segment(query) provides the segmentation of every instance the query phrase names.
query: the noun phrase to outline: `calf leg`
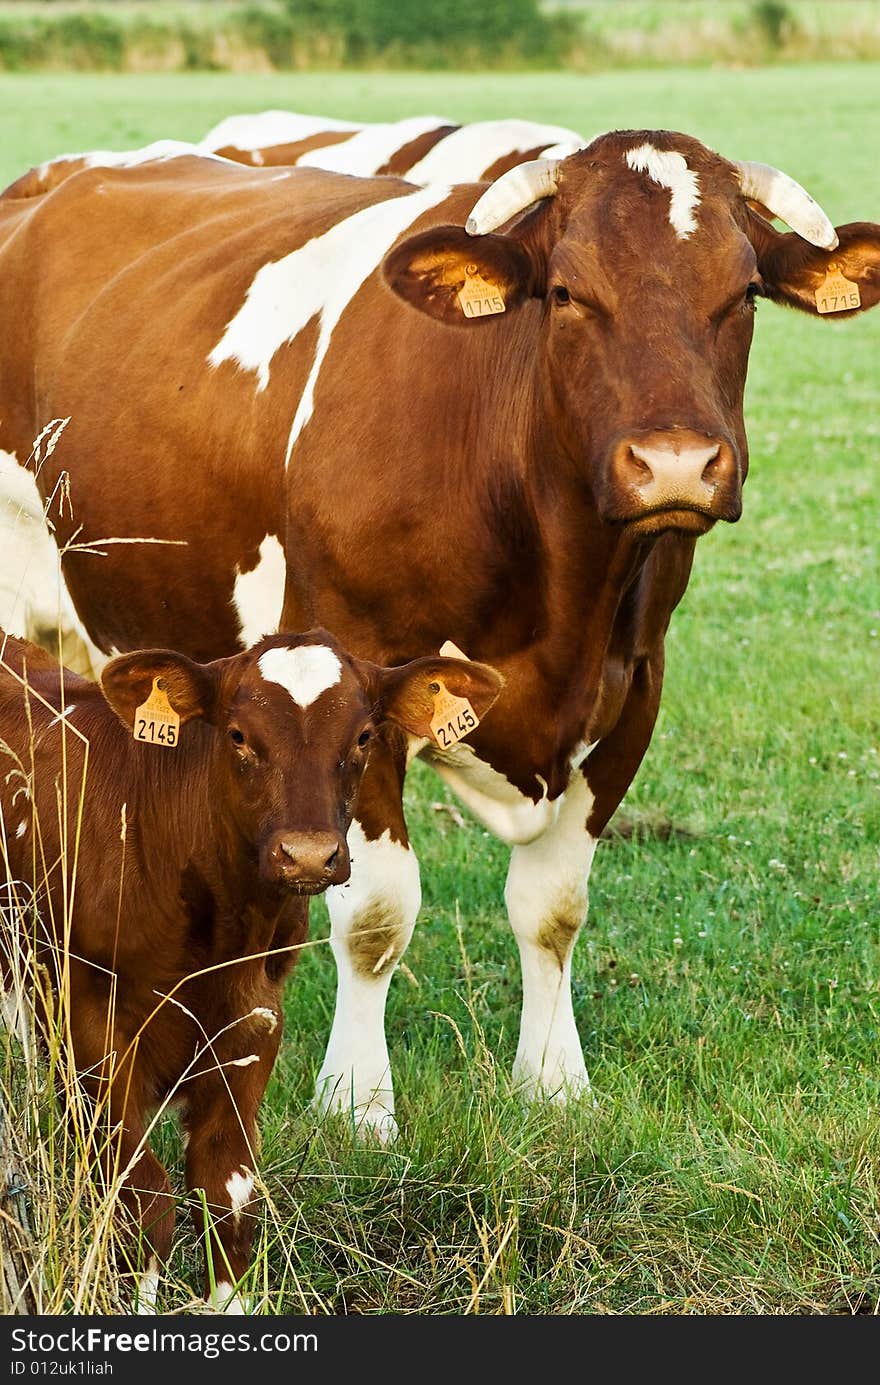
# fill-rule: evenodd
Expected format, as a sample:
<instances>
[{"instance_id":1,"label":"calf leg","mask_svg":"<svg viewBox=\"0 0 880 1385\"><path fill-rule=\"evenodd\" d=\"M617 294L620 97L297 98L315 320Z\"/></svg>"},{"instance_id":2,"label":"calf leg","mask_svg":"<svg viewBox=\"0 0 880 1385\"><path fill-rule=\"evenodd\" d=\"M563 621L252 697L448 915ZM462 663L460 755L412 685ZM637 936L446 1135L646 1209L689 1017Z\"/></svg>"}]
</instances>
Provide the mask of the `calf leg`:
<instances>
[{"instance_id":1,"label":"calf leg","mask_svg":"<svg viewBox=\"0 0 880 1385\"><path fill-rule=\"evenodd\" d=\"M317 1079L316 1096L321 1110L342 1112L352 1117L361 1133L371 1132L385 1142L396 1135L393 1087L384 1027L385 1005L392 975L410 940L421 901L418 861L408 842L400 799L403 768L384 747L377 747L366 774L358 807L359 819L353 820L348 836L352 866L351 881L326 891L331 921L331 943L338 977L335 1013L327 1050Z\"/></svg>"},{"instance_id":2,"label":"calf leg","mask_svg":"<svg viewBox=\"0 0 880 1385\"><path fill-rule=\"evenodd\" d=\"M581 773L577 773L563 798L556 821L539 839L513 849L505 890L509 919L520 950L523 990L521 1025L513 1076L531 1094L560 1099L589 1090L589 1082L573 1012L571 992L571 962L574 945L587 911L589 873L597 840L585 830L593 799Z\"/></svg>"},{"instance_id":3,"label":"calf leg","mask_svg":"<svg viewBox=\"0 0 880 1385\"><path fill-rule=\"evenodd\" d=\"M184 1117L188 1138L186 1161L186 1185L190 1191L200 1190L205 1197L193 1206L193 1219L197 1235L205 1241L205 1297L217 1308L230 1314L248 1311L234 1289L249 1268L254 1229L253 1201L255 1157L258 1141L256 1117L277 1049L277 1037L270 1036L255 1047L254 1060L242 1067L230 1066L194 1082Z\"/></svg>"},{"instance_id":4,"label":"calf leg","mask_svg":"<svg viewBox=\"0 0 880 1385\"><path fill-rule=\"evenodd\" d=\"M125 1096L111 1092L110 1119L116 1131L105 1147L104 1164L109 1184L122 1174L123 1178L119 1194L120 1203L133 1224L130 1228L139 1250L142 1263L138 1281L137 1312L150 1313L155 1311L160 1268L170 1255L175 1219L175 1202L166 1171L151 1151L146 1141L143 1113L129 1091ZM132 1258L136 1267L138 1257L136 1253Z\"/></svg>"}]
</instances>

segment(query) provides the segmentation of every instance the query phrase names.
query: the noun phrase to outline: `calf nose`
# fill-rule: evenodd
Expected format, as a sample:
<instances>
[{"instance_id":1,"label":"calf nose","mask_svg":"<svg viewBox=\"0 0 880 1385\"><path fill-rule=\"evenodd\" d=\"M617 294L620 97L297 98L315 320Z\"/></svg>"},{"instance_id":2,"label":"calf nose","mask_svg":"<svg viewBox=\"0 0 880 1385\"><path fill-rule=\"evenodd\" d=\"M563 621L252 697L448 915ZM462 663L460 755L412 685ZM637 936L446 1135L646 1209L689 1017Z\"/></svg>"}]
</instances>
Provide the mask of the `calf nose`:
<instances>
[{"instance_id":1,"label":"calf nose","mask_svg":"<svg viewBox=\"0 0 880 1385\"><path fill-rule=\"evenodd\" d=\"M350 873L350 863L344 838L337 832L295 832L287 831L277 834L270 853L281 880L285 884L318 890L348 880Z\"/></svg>"},{"instance_id":2,"label":"calf nose","mask_svg":"<svg viewBox=\"0 0 880 1385\"><path fill-rule=\"evenodd\" d=\"M686 430L656 431L624 439L616 446L612 462L614 480L637 501L642 512L675 509L696 509L716 518L737 519L741 508L741 487L737 455L729 442Z\"/></svg>"}]
</instances>

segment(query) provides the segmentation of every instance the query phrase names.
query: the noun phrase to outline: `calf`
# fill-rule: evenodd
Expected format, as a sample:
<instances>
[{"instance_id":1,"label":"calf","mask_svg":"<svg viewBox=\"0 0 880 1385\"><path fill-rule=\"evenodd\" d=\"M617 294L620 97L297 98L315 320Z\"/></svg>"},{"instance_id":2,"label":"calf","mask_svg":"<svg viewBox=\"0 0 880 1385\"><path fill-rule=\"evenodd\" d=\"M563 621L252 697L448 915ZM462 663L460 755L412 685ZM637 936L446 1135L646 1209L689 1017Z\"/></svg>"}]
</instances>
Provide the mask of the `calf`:
<instances>
[{"instance_id":1,"label":"calf","mask_svg":"<svg viewBox=\"0 0 880 1385\"><path fill-rule=\"evenodd\" d=\"M179 1105L187 1137L186 1188L202 1190L213 1223L206 1251L206 1295L231 1311L243 1311L234 1288L247 1269L251 1242L257 1111L280 1043L282 985L307 934L309 896L349 880L350 862L346 838L357 790L374 741L430 736L443 702L464 698L475 721L495 701L502 680L491 668L455 658L427 657L391 670L351 658L325 630L267 638L243 654L203 665L166 650L129 653L109 661L98 685L58 667L44 651L10 637L0 667L0 838L10 889L33 880L40 921L34 950L55 991L67 991L72 1059L88 1097L105 1105L111 1133L104 1159L108 1176L121 1175L121 1200L131 1214L147 1260L140 1286L141 1306L154 1304L160 1262L170 1249L175 1209L168 1178L147 1144L149 1114L170 1100ZM36 1004L41 1028L52 1023L47 997ZM4 984L9 980L11 940L5 938Z\"/></svg>"}]
</instances>

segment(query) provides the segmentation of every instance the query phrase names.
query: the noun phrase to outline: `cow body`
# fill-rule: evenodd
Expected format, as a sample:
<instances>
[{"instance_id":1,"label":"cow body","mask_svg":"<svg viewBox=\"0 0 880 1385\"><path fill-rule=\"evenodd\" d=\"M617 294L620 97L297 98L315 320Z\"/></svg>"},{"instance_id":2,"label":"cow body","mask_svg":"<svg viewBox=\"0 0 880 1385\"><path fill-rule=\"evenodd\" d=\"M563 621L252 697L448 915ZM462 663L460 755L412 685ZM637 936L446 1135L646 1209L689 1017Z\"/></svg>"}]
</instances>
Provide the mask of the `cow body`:
<instances>
[{"instance_id":1,"label":"cow body","mask_svg":"<svg viewBox=\"0 0 880 1385\"><path fill-rule=\"evenodd\" d=\"M43 200L0 202L0 292L27 299L34 343L4 362L0 444L16 453L44 414L72 416L56 466L70 470L74 517L85 535L144 535L185 545L67 555L64 570L78 610L100 648L165 640L203 658L226 651L255 629L324 622L361 656L391 664L436 650L447 640L500 668L507 685L490 719L464 742L445 750L423 739L373 759L356 808L356 869L347 892L329 891L340 991L319 1087L323 1102L357 1110L382 1132L393 1130L393 1097L382 1020L389 978L411 935L419 902L418 874L399 799L407 755L423 754L490 830L514 846L505 897L523 964L523 1015L514 1073L526 1090L562 1097L588 1086L569 993L571 951L584 915L594 843L631 782L651 737L662 685L665 629L688 580L696 538L718 519L737 519L748 459L741 403L757 294L808 309L832 255L772 228L747 207L734 166L683 134L620 131L561 163L559 182L504 233L467 235L461 227L485 186L417 188L391 178L355 180L316 170L245 170L193 159L76 175ZM862 308L877 302L878 227L859 222L841 229L835 260L860 282ZM458 294L475 273L504 298L506 311L475 322L464 317ZM363 951L364 921L382 921L382 949ZM27 273L38 247L53 242L40 277ZM64 226L87 223L88 235L64 237Z\"/></svg>"},{"instance_id":2,"label":"cow body","mask_svg":"<svg viewBox=\"0 0 880 1385\"><path fill-rule=\"evenodd\" d=\"M349 877L346 831L372 736L427 729L418 708L437 669L482 711L495 699L498 677L478 665L437 658L406 670L385 671L354 662L325 631L266 639L248 653L206 667L162 651L125 655L106 666L100 686L59 668L47 653L22 641L4 640L0 668L0 824L9 919L4 920L0 973L3 990L23 991L22 951L12 919L33 932L35 975L49 977L50 991L38 989L36 1016L41 1032L70 1034L75 1066L85 1091L104 1109L109 1133L102 1157L149 1252L141 1291L150 1302L171 1238L175 1210L167 1175L148 1147L148 1121L157 1108L176 1103L187 1134L186 1187L202 1189L214 1222L205 1288L221 1305L241 1307L232 1289L247 1270L252 1233L257 1111L279 1046L282 1022L281 987L307 935L308 896ZM182 723L163 745L134 739L156 677ZM66 996L65 1019L53 1018L59 993ZM205 1234L202 1205L194 1209L196 1230Z\"/></svg>"},{"instance_id":3,"label":"cow body","mask_svg":"<svg viewBox=\"0 0 880 1385\"><path fill-rule=\"evenodd\" d=\"M174 140L160 140L142 149L126 151L98 151L60 155L27 171L2 195L28 198L49 192L73 173L88 167L126 167L188 151L197 156L214 156L256 167L299 165L358 176L397 175L420 184L491 180L526 160L545 155L565 156L584 146L584 139L574 130L525 120L505 119L460 125L430 114L386 123L361 124L285 111L269 111L226 118L195 145L186 145Z\"/></svg>"}]
</instances>

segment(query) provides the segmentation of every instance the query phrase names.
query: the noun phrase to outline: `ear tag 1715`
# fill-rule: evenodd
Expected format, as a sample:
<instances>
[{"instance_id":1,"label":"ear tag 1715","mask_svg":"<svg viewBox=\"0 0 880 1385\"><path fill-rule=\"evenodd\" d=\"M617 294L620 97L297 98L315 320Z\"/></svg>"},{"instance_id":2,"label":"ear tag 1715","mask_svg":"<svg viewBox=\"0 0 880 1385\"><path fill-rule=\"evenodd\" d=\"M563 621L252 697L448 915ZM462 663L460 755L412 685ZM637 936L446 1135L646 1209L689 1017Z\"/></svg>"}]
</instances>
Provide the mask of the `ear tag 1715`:
<instances>
[{"instance_id":1,"label":"ear tag 1715","mask_svg":"<svg viewBox=\"0 0 880 1385\"><path fill-rule=\"evenodd\" d=\"M180 716L174 711L165 692L160 686L160 677L154 677L151 695L136 709L133 730L134 738L143 742L177 748L179 737Z\"/></svg>"},{"instance_id":2,"label":"ear tag 1715","mask_svg":"<svg viewBox=\"0 0 880 1385\"><path fill-rule=\"evenodd\" d=\"M463 286L459 291L457 297L463 313L467 318L476 318L506 312L505 300L499 288L482 277L475 264L470 264L466 266L466 278Z\"/></svg>"},{"instance_id":3,"label":"ear tag 1715","mask_svg":"<svg viewBox=\"0 0 880 1385\"><path fill-rule=\"evenodd\" d=\"M861 304L860 291L857 283L846 278L838 268L833 264L828 267L824 280L815 291L815 299L818 313L823 315L836 312L849 311L859 308Z\"/></svg>"}]
</instances>

